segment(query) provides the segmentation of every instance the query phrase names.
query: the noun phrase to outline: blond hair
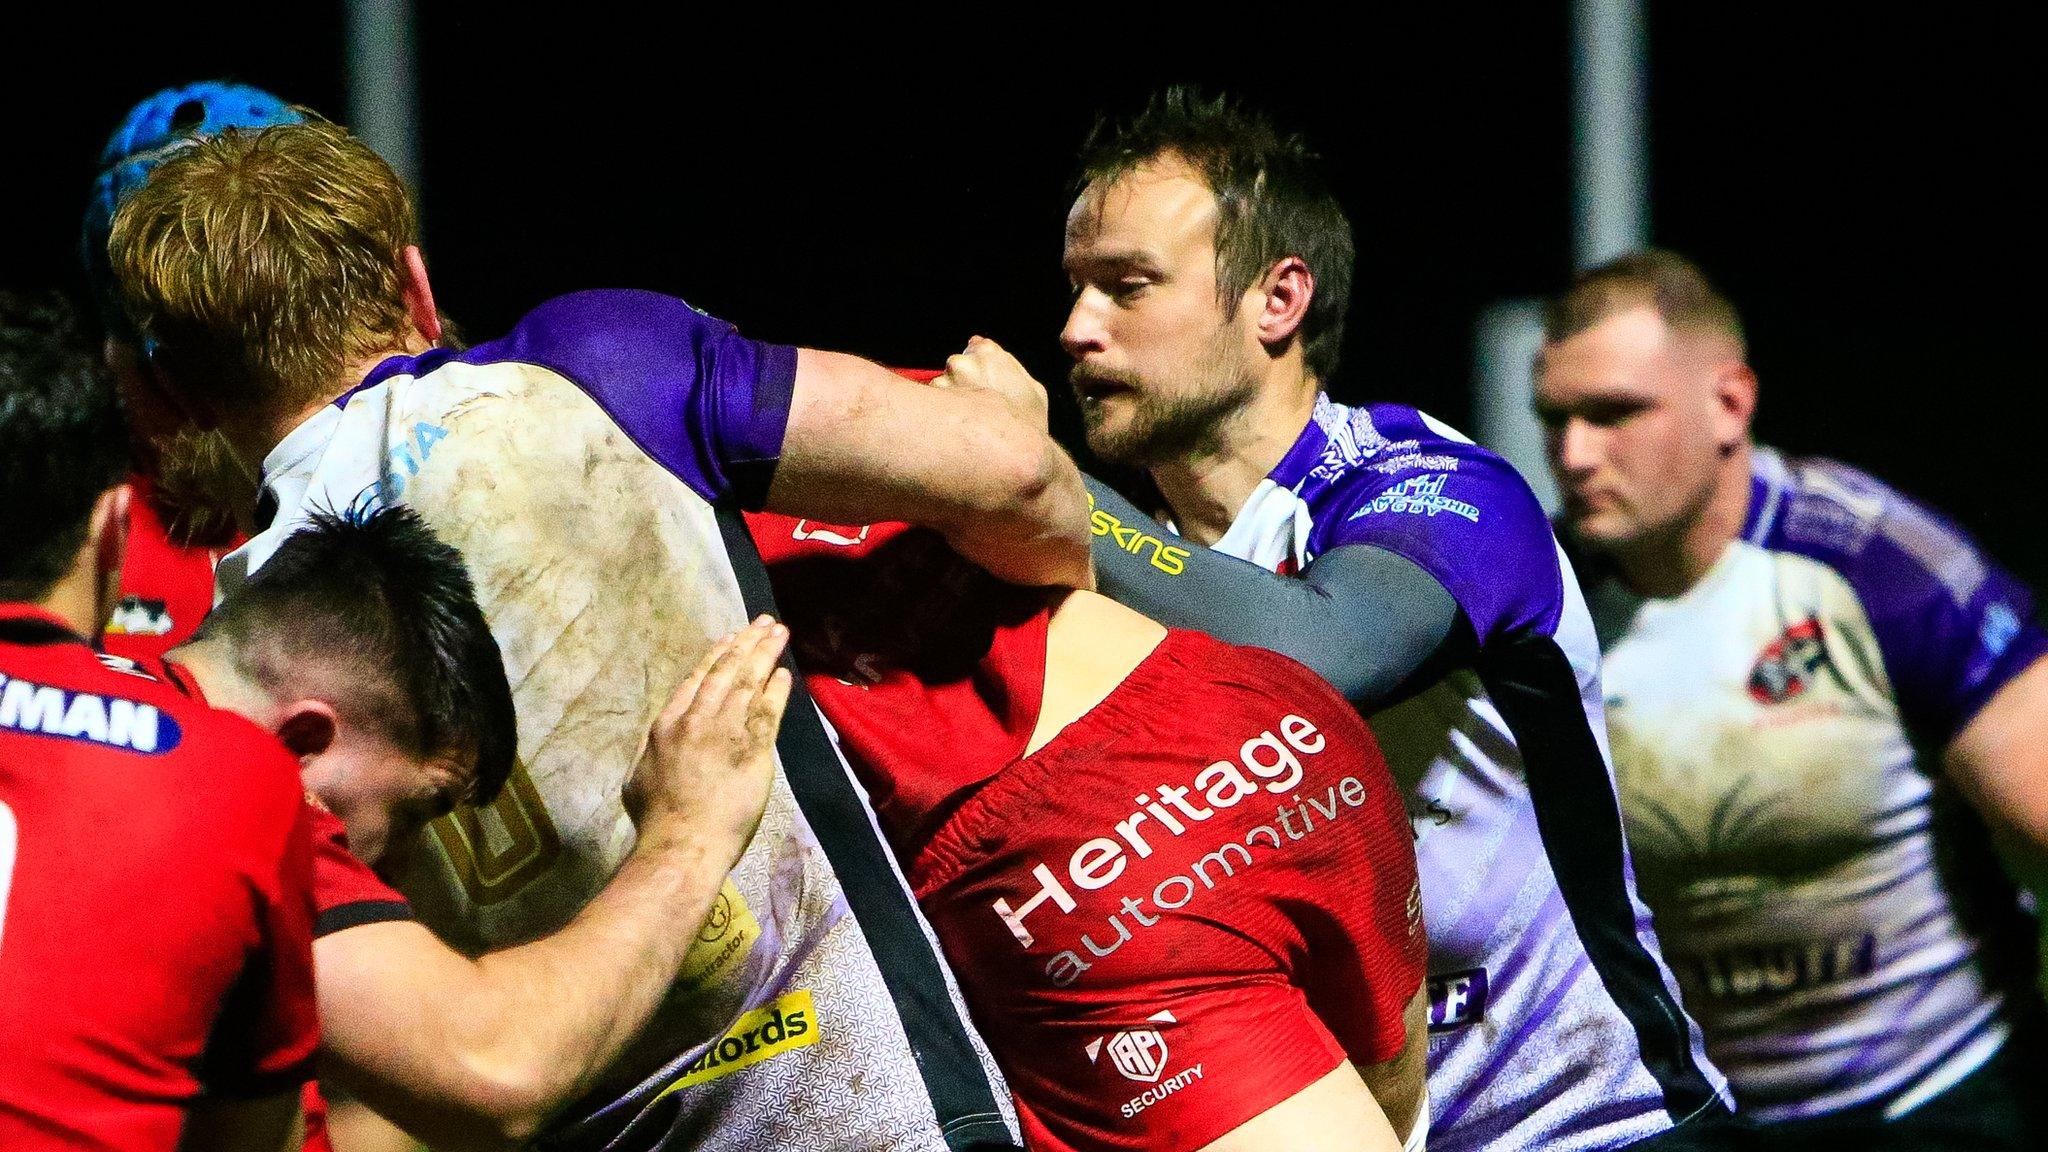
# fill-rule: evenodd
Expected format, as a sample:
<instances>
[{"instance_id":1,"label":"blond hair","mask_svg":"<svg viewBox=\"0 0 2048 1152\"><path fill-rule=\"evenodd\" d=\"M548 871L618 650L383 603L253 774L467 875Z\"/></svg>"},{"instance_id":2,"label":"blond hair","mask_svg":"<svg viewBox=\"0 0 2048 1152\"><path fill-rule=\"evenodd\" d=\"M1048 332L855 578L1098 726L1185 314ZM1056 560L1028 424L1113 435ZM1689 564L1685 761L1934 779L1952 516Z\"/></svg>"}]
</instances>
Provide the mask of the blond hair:
<instances>
[{"instance_id":1,"label":"blond hair","mask_svg":"<svg viewBox=\"0 0 2048 1152\"><path fill-rule=\"evenodd\" d=\"M356 360L400 347L410 322L404 292L402 252L416 237L416 216L407 189L381 157L338 125L318 121L247 132L231 130L181 149L163 161L120 209L113 224L108 250L124 307L182 389L241 411L270 413L322 399Z\"/></svg>"},{"instance_id":2,"label":"blond hair","mask_svg":"<svg viewBox=\"0 0 2048 1152\"><path fill-rule=\"evenodd\" d=\"M1546 304L1544 315L1545 338L1549 343L1560 343L1619 313L1645 306L1653 307L1671 329L1711 333L1732 341L1738 352L1746 352L1746 336L1737 310L1693 262L1668 250L1647 249L1616 258L1579 274L1567 291Z\"/></svg>"}]
</instances>

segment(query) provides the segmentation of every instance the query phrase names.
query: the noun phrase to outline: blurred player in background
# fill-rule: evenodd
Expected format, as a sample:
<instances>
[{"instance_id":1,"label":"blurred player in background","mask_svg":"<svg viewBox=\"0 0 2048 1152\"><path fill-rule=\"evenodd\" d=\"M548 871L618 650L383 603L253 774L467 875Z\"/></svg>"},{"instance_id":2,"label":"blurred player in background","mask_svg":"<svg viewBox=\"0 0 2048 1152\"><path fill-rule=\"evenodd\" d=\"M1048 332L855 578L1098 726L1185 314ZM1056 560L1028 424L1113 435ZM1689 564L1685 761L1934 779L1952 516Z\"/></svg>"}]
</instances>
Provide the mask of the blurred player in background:
<instances>
[{"instance_id":1,"label":"blurred player in background","mask_svg":"<svg viewBox=\"0 0 2048 1152\"><path fill-rule=\"evenodd\" d=\"M109 250L125 302L187 413L219 431L263 482L251 544L221 565L225 588L264 563L313 510L410 505L467 559L519 705L520 759L497 802L434 824L430 849L399 879L422 919L467 949L535 937L568 922L614 872L631 838L618 787L646 728L711 638L745 623L733 566L759 561L727 550L719 510L764 503L843 520L918 519L989 570L1023 583L1088 581L1085 506L1064 453L992 395L917 386L858 359L754 341L676 299L643 292L584 292L543 304L504 337L459 354L432 347L441 333L405 190L374 153L332 125L308 124L216 137L167 158L118 215ZM844 767L827 762L783 763L760 830L732 875L718 954L679 980L653 1022L590 1095L548 1130L563 1147L966 1146L1014 1139L1004 1093ZM834 818L809 823L786 780Z\"/></svg>"},{"instance_id":2,"label":"blurred player in background","mask_svg":"<svg viewBox=\"0 0 2048 1152\"><path fill-rule=\"evenodd\" d=\"M157 658L190 636L213 602L213 565L241 539L230 518L222 513L218 492L252 487L254 478L234 469L216 439L191 427L157 381L141 340L120 310L105 246L117 208L164 156L194 140L227 129L303 122L303 114L267 91L223 81L202 81L157 92L132 108L105 143L84 220L80 252L105 333L104 355L119 384L131 428L134 499L130 503L129 543L118 604L105 632L104 649L116 655L141 659Z\"/></svg>"},{"instance_id":3,"label":"blurred player in background","mask_svg":"<svg viewBox=\"0 0 2048 1152\"><path fill-rule=\"evenodd\" d=\"M299 1088L309 1077L318 1032L314 1006L310 846L296 763L283 747L247 722L188 700L165 684L103 665L89 641L112 611L127 519L127 434L111 380L62 302L0 296L0 588L0 1147L139 1150L193 1147L273 1152L294 1138Z\"/></svg>"},{"instance_id":4,"label":"blurred player in background","mask_svg":"<svg viewBox=\"0 0 2048 1152\"><path fill-rule=\"evenodd\" d=\"M1091 591L1017 588L971 567L930 532L890 523L847 528L763 513L750 518L813 691L861 778L1012 1085L1034 1149L1343 1149L1423 1146L1424 941L1408 830L1398 793L1363 723L1315 674L1282 657L1164 628ZM1016 364L989 341L950 361L944 384L955 386Z\"/></svg>"},{"instance_id":5,"label":"blurred player in background","mask_svg":"<svg viewBox=\"0 0 2048 1152\"><path fill-rule=\"evenodd\" d=\"M1548 310L1536 395L1572 538L1598 559L1582 568L1606 655L1607 714L1635 860L1690 1008L1747 1115L1767 1126L1757 1148L1974 1149L2045 1148L2035 942L1983 827L2034 861L2048 854L2048 648L2029 590L1993 564L1951 523L1859 471L1828 460L1788 458L1751 440L1757 386L1738 313L1689 261L1653 250L1585 272Z\"/></svg>"},{"instance_id":6,"label":"blurred player in background","mask_svg":"<svg viewBox=\"0 0 2048 1152\"><path fill-rule=\"evenodd\" d=\"M1147 469L1175 525L1164 529L1107 486L1091 483L1101 588L1164 623L1282 652L1315 669L1365 713L1409 799L1431 950L1430 1146L1441 1150L1683 1147L1714 1138L1725 1089L1701 1051L1635 892L1604 742L1594 629L1534 494L1508 464L1421 412L1392 403L1349 408L1322 391L1336 369L1353 261L1350 227L1306 145L1256 116L1181 89L1164 92L1128 125L1103 124L1085 147L1081 190L1066 223L1065 265L1075 296L1062 336L1090 447L1109 462Z\"/></svg>"}]
</instances>

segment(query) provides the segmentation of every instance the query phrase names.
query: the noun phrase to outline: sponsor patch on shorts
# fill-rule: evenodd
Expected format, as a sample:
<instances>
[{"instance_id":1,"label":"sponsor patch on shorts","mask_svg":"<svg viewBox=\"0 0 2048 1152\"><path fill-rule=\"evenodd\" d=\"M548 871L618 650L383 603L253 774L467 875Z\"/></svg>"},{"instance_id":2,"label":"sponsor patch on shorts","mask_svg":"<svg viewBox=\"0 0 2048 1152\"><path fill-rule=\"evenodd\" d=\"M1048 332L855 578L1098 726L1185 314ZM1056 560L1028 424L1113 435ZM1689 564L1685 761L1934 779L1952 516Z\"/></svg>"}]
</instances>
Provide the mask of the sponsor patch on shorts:
<instances>
[{"instance_id":1,"label":"sponsor patch on shorts","mask_svg":"<svg viewBox=\"0 0 2048 1152\"><path fill-rule=\"evenodd\" d=\"M817 1043L820 1033L811 993L800 988L740 1017L732 1028L683 1069L683 1073L662 1092L662 1096L718 1078L785 1053Z\"/></svg>"},{"instance_id":2,"label":"sponsor patch on shorts","mask_svg":"<svg viewBox=\"0 0 2048 1152\"><path fill-rule=\"evenodd\" d=\"M727 878L678 973L678 983L687 988L697 988L718 980L744 961L761 933L760 924L732 881Z\"/></svg>"}]
</instances>

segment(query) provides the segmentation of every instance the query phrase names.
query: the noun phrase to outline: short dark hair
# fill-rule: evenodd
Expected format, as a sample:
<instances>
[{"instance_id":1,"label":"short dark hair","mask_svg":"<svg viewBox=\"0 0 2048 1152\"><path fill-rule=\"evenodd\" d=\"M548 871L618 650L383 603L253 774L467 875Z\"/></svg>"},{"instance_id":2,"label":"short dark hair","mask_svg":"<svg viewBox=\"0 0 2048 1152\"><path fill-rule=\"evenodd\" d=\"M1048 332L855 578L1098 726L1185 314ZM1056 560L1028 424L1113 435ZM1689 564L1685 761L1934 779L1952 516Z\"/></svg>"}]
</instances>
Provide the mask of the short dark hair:
<instances>
[{"instance_id":1,"label":"short dark hair","mask_svg":"<svg viewBox=\"0 0 2048 1152\"><path fill-rule=\"evenodd\" d=\"M228 645L239 671L269 692L282 693L314 680L344 699L329 700L356 722L376 725L400 747L420 756L451 752L474 755L474 772L464 799L481 805L493 801L513 767L517 739L514 703L497 645L487 626L459 551L439 540L420 516L406 507L347 514L318 513L282 543L269 561L207 617L195 639Z\"/></svg>"},{"instance_id":2,"label":"short dark hair","mask_svg":"<svg viewBox=\"0 0 2048 1152\"><path fill-rule=\"evenodd\" d=\"M1314 279L1314 291L1301 330L1307 367L1319 380L1328 381L1337 370L1355 258L1352 228L1327 180L1321 159L1299 134L1281 132L1270 119L1225 96L1207 97L1193 87L1174 86L1152 95L1135 117L1119 122L1106 117L1097 122L1083 146L1077 192L1097 182L1111 183L1165 157L1177 158L1196 171L1215 196L1219 211L1215 243L1219 292L1226 312L1234 312L1237 300L1278 261L1290 255L1303 259Z\"/></svg>"},{"instance_id":3,"label":"short dark hair","mask_svg":"<svg viewBox=\"0 0 2048 1152\"><path fill-rule=\"evenodd\" d=\"M85 542L93 505L103 493L121 483L128 472L129 437L117 390L75 307L59 294L22 294L0 291L0 543L0 600L35 601L44 598L72 566Z\"/></svg>"},{"instance_id":4,"label":"short dark hair","mask_svg":"<svg viewBox=\"0 0 2048 1152\"><path fill-rule=\"evenodd\" d=\"M1644 306L1653 307L1670 328L1709 332L1727 337L1746 352L1746 335L1737 310L1694 262L1669 250L1645 249L1618 257L1580 273L1565 292L1546 302L1543 319L1546 342L1557 343L1590 329L1610 316Z\"/></svg>"}]
</instances>

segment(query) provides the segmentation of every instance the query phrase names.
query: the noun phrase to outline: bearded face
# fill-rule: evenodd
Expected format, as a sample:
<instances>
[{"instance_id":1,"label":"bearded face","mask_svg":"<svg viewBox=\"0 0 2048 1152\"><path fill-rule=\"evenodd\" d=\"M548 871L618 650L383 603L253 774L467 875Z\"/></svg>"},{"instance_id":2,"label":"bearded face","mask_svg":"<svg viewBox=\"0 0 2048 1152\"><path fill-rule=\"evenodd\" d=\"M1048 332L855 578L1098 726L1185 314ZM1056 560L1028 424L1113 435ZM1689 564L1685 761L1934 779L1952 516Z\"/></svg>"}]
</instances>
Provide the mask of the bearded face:
<instances>
[{"instance_id":1,"label":"bearded face","mask_svg":"<svg viewBox=\"0 0 2048 1152\"><path fill-rule=\"evenodd\" d=\"M1188 166L1168 156L1112 181L1089 185L1069 214L1063 262L1076 297L1060 339L1074 362L1070 377L1092 451L1119 465L1148 466L1201 451L1227 417L1256 396L1264 354L1243 298L1225 300L1218 284L1216 244L1218 213L1215 195Z\"/></svg>"}]
</instances>

